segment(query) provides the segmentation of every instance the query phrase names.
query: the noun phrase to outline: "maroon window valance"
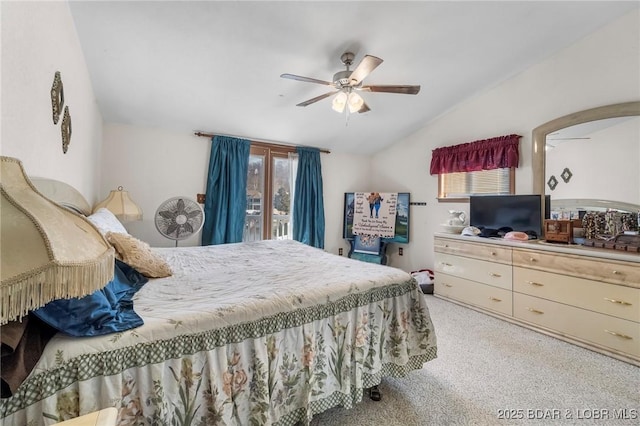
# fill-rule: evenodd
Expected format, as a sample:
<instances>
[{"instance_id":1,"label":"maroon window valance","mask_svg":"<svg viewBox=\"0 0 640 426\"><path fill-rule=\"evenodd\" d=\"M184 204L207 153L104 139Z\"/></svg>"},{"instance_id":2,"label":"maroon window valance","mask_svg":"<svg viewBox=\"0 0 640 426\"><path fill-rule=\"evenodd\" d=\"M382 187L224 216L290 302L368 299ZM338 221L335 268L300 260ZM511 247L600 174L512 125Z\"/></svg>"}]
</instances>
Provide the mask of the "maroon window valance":
<instances>
[{"instance_id":1,"label":"maroon window valance","mask_svg":"<svg viewBox=\"0 0 640 426\"><path fill-rule=\"evenodd\" d=\"M519 160L519 140L521 136L513 134L451 146L438 148L432 151L432 157L430 169L430 175L459 172L468 172L501 168L517 167Z\"/></svg>"}]
</instances>

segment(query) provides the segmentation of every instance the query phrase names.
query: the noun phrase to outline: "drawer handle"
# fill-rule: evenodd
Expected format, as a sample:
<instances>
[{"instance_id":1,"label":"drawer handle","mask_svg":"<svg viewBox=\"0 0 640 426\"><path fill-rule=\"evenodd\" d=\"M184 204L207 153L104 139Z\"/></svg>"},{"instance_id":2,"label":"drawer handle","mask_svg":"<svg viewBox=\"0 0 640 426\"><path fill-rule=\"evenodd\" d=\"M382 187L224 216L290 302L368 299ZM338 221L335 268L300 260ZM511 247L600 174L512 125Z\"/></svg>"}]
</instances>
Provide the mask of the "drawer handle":
<instances>
[{"instance_id":1,"label":"drawer handle","mask_svg":"<svg viewBox=\"0 0 640 426\"><path fill-rule=\"evenodd\" d=\"M490 253L492 256L496 256L497 254L497 253L493 251Z\"/></svg>"},{"instance_id":2,"label":"drawer handle","mask_svg":"<svg viewBox=\"0 0 640 426\"><path fill-rule=\"evenodd\" d=\"M503 275L496 273L494 273L490 272L489 275L493 277L500 277Z\"/></svg>"},{"instance_id":3,"label":"drawer handle","mask_svg":"<svg viewBox=\"0 0 640 426\"><path fill-rule=\"evenodd\" d=\"M544 312L536 309L527 307L526 309L531 312L537 314L544 314Z\"/></svg>"},{"instance_id":4,"label":"drawer handle","mask_svg":"<svg viewBox=\"0 0 640 426\"><path fill-rule=\"evenodd\" d=\"M441 249L455 250L460 250L460 248L452 247L448 246L450 245L446 245L442 246L440 245L435 247Z\"/></svg>"},{"instance_id":5,"label":"drawer handle","mask_svg":"<svg viewBox=\"0 0 640 426\"><path fill-rule=\"evenodd\" d=\"M441 265L446 266L453 266L452 264L444 262L440 262Z\"/></svg>"},{"instance_id":6,"label":"drawer handle","mask_svg":"<svg viewBox=\"0 0 640 426\"><path fill-rule=\"evenodd\" d=\"M530 262L537 262L537 259L536 259L532 257L529 258Z\"/></svg>"},{"instance_id":7,"label":"drawer handle","mask_svg":"<svg viewBox=\"0 0 640 426\"><path fill-rule=\"evenodd\" d=\"M540 287L544 286L544 284L532 281L527 281L525 282L531 285Z\"/></svg>"},{"instance_id":8,"label":"drawer handle","mask_svg":"<svg viewBox=\"0 0 640 426\"><path fill-rule=\"evenodd\" d=\"M609 334L628 340L632 340L633 338L630 336L623 334L611 331L605 329L604 331Z\"/></svg>"},{"instance_id":9,"label":"drawer handle","mask_svg":"<svg viewBox=\"0 0 640 426\"><path fill-rule=\"evenodd\" d=\"M612 303L620 304L626 306L630 306L633 304L625 301L624 301L612 299L606 297L603 299Z\"/></svg>"},{"instance_id":10,"label":"drawer handle","mask_svg":"<svg viewBox=\"0 0 640 426\"><path fill-rule=\"evenodd\" d=\"M489 296L488 299L494 301L499 302L503 301L501 299Z\"/></svg>"},{"instance_id":11,"label":"drawer handle","mask_svg":"<svg viewBox=\"0 0 640 426\"><path fill-rule=\"evenodd\" d=\"M611 272L615 275L621 275L622 273L620 271L614 270Z\"/></svg>"},{"instance_id":12,"label":"drawer handle","mask_svg":"<svg viewBox=\"0 0 640 426\"><path fill-rule=\"evenodd\" d=\"M450 284L444 283L444 286L447 287L452 287L452 285Z\"/></svg>"}]
</instances>

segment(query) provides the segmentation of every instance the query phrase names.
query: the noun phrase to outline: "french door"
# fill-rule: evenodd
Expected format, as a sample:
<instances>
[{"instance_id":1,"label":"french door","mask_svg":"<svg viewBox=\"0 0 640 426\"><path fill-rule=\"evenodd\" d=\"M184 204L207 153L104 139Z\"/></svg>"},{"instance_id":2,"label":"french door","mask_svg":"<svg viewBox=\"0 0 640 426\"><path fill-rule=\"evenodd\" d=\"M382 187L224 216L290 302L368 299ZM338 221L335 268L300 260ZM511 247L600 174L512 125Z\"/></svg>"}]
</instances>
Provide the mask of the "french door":
<instances>
[{"instance_id":1,"label":"french door","mask_svg":"<svg viewBox=\"0 0 640 426\"><path fill-rule=\"evenodd\" d=\"M294 148L252 143L250 154L247 181L247 201L245 225L243 241L253 241L265 239L292 239L292 214L296 160L294 156Z\"/></svg>"}]
</instances>

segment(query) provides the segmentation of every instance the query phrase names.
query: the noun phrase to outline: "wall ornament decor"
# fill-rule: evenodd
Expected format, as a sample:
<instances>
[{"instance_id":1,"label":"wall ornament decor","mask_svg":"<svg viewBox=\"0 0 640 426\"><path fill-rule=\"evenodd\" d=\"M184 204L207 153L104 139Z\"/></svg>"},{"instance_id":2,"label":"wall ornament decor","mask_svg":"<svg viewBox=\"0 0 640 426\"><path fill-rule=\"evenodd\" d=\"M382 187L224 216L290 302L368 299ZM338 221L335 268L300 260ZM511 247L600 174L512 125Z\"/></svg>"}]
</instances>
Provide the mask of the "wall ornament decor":
<instances>
[{"instance_id":1,"label":"wall ornament decor","mask_svg":"<svg viewBox=\"0 0 640 426\"><path fill-rule=\"evenodd\" d=\"M572 176L572 173L569 168L564 168L563 173L562 171L561 177L565 183L568 183L570 180Z\"/></svg>"},{"instance_id":2,"label":"wall ornament decor","mask_svg":"<svg viewBox=\"0 0 640 426\"><path fill-rule=\"evenodd\" d=\"M64 107L64 112L61 127L62 141L62 145L63 153L67 154L68 147L70 143L71 133L72 135L71 120L68 106Z\"/></svg>"},{"instance_id":3,"label":"wall ornament decor","mask_svg":"<svg viewBox=\"0 0 640 426\"><path fill-rule=\"evenodd\" d=\"M552 191L555 189L559 182L558 181L554 175L552 175L547 182L547 184Z\"/></svg>"},{"instance_id":4,"label":"wall ornament decor","mask_svg":"<svg viewBox=\"0 0 640 426\"><path fill-rule=\"evenodd\" d=\"M54 125L58 123L64 103L64 92L60 72L56 71L53 82L51 90L52 116Z\"/></svg>"}]
</instances>

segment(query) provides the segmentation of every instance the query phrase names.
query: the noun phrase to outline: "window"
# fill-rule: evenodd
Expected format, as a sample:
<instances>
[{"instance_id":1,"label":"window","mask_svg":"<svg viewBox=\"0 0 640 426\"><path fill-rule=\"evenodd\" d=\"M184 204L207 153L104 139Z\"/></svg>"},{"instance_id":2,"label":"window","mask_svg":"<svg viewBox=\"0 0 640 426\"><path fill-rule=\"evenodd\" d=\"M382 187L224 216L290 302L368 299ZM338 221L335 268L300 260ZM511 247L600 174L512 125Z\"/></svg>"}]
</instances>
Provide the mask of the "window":
<instances>
[{"instance_id":1,"label":"window","mask_svg":"<svg viewBox=\"0 0 640 426\"><path fill-rule=\"evenodd\" d=\"M519 135L513 134L451 146L433 149L430 170L431 175L438 174L438 201L461 201L468 200L469 196L479 194L515 194L515 169L518 165L519 159Z\"/></svg>"},{"instance_id":2,"label":"window","mask_svg":"<svg viewBox=\"0 0 640 426\"><path fill-rule=\"evenodd\" d=\"M247 206L243 241L253 241L265 239L292 239L292 226L293 186L296 161L289 155L295 153L295 148L291 147L263 144L252 142L250 154L247 181Z\"/></svg>"},{"instance_id":3,"label":"window","mask_svg":"<svg viewBox=\"0 0 640 426\"><path fill-rule=\"evenodd\" d=\"M465 172L446 173L438 175L438 197L439 201L461 201L467 199L470 195L487 194L515 194L515 167L488 170Z\"/></svg>"}]
</instances>

